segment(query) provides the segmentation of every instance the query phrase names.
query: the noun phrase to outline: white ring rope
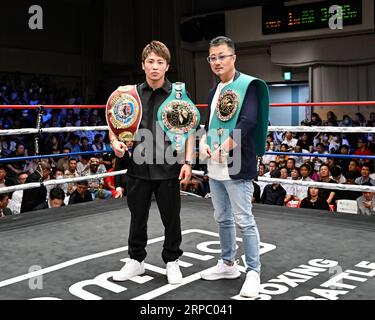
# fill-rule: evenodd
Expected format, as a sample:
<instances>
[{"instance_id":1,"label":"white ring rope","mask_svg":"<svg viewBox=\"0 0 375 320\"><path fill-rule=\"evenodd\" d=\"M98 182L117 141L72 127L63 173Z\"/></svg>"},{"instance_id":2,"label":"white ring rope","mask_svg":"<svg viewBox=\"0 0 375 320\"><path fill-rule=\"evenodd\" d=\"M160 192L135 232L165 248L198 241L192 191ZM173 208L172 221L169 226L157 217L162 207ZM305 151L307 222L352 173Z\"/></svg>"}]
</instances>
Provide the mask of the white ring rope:
<instances>
[{"instance_id":1,"label":"white ring rope","mask_svg":"<svg viewBox=\"0 0 375 320\"><path fill-rule=\"evenodd\" d=\"M274 132L278 131L283 132L289 131L294 132L314 132L319 133L317 132L339 133L375 133L375 128L373 127L340 127L322 126L316 127L318 126L309 127L311 126L269 126L268 129L269 132Z\"/></svg>"},{"instance_id":2,"label":"white ring rope","mask_svg":"<svg viewBox=\"0 0 375 320\"><path fill-rule=\"evenodd\" d=\"M103 131L108 130L108 126L92 126L90 127L66 127L44 128L39 129L41 130L31 128L21 129L0 130L0 136L21 135L43 133L54 133L67 132L88 131L94 131L92 130Z\"/></svg>"},{"instance_id":3,"label":"white ring rope","mask_svg":"<svg viewBox=\"0 0 375 320\"><path fill-rule=\"evenodd\" d=\"M375 192L375 186L349 185L307 181L298 180L282 179L267 178L259 177L258 181L270 183L275 183L296 185L310 187L315 187L324 189L341 190L349 191L368 192ZM102 174L85 176L74 178L69 178L54 180L48 180L44 182L31 183L7 187L0 188L0 194L13 192L17 190L24 190L36 188L42 185L46 186L53 185L57 185L81 181L98 179L107 177L120 175L125 174L128 170L119 170L121 171L116 171ZM203 171L199 171L193 170L193 174L199 176L203 176L205 175ZM191 194L182 191L182 193Z\"/></svg>"},{"instance_id":4,"label":"white ring rope","mask_svg":"<svg viewBox=\"0 0 375 320\"><path fill-rule=\"evenodd\" d=\"M310 187L315 187L324 189L341 190L349 191L368 192L375 192L375 186L350 185L346 184L341 184L327 183L311 181L294 180L288 179L282 179L270 178L258 177L258 181L270 183L275 183L295 185ZM204 171L197 171L193 170L193 174L199 176L204 176Z\"/></svg>"},{"instance_id":5,"label":"white ring rope","mask_svg":"<svg viewBox=\"0 0 375 320\"><path fill-rule=\"evenodd\" d=\"M124 174L128 171L126 170L122 170L118 171L114 171L112 172L95 175L83 176L75 178L67 178L63 179L49 180L42 182L37 182L31 183L12 186L0 188L0 194L13 192L19 190L24 190L36 188L41 186L42 185L46 186L53 185L57 185L81 181L98 179L108 177Z\"/></svg>"},{"instance_id":6,"label":"white ring rope","mask_svg":"<svg viewBox=\"0 0 375 320\"><path fill-rule=\"evenodd\" d=\"M324 126L320 127L300 126L269 126L268 129L269 132L284 132L288 131L295 132L312 132L347 133L375 133L375 127L330 127ZM43 133L53 133L68 132L87 131L91 131L95 130L100 131L104 131L108 130L108 126L92 126L90 127L66 127L46 128L42 128L41 130L30 128L22 129L18 129L0 130L0 136L21 135Z\"/></svg>"}]
</instances>

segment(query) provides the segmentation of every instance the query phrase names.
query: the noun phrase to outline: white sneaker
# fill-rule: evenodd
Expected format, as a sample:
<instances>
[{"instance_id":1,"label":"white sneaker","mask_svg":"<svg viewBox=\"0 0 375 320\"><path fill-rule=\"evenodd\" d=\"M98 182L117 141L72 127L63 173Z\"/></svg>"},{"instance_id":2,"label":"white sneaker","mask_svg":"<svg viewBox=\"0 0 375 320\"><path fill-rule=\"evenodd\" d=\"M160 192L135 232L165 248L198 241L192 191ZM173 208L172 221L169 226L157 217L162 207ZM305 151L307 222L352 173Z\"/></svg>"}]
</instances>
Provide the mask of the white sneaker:
<instances>
[{"instance_id":1,"label":"white sneaker","mask_svg":"<svg viewBox=\"0 0 375 320\"><path fill-rule=\"evenodd\" d=\"M259 295L260 287L260 277L259 275L256 271L252 270L248 272L247 271L246 279L244 283L240 292L240 296L244 297L253 298L257 297Z\"/></svg>"},{"instance_id":2,"label":"white sneaker","mask_svg":"<svg viewBox=\"0 0 375 320\"><path fill-rule=\"evenodd\" d=\"M183 279L182 273L181 272L179 266L178 260L175 261L166 263L166 273L169 285L170 284L178 284L182 283Z\"/></svg>"},{"instance_id":3,"label":"white sneaker","mask_svg":"<svg viewBox=\"0 0 375 320\"><path fill-rule=\"evenodd\" d=\"M241 274L239 270L238 271L238 266L236 260L233 265L234 266L230 266L224 263L223 260L219 260L217 265L205 271L204 271L200 274L202 279L207 280L231 279L235 279L240 277Z\"/></svg>"},{"instance_id":4,"label":"white sneaker","mask_svg":"<svg viewBox=\"0 0 375 320\"><path fill-rule=\"evenodd\" d=\"M113 280L116 281L124 281L129 280L129 279L142 274L145 272L144 265L144 261L140 262L136 261L138 260L131 259L124 265L124 267L113 276Z\"/></svg>"}]
</instances>

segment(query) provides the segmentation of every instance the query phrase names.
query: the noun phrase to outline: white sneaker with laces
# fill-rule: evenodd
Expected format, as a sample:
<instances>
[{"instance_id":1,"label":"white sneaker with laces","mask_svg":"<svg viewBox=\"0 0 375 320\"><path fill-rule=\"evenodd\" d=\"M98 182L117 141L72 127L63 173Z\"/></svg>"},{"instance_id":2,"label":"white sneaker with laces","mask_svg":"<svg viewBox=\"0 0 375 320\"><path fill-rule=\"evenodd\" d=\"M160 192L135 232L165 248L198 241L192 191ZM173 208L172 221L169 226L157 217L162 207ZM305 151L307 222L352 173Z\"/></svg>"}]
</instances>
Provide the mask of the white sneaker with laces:
<instances>
[{"instance_id":1,"label":"white sneaker with laces","mask_svg":"<svg viewBox=\"0 0 375 320\"><path fill-rule=\"evenodd\" d=\"M131 259L124 265L125 266L113 276L113 280L116 281L125 281L142 274L145 272L144 265L144 261L140 262L136 261L138 260Z\"/></svg>"},{"instance_id":2,"label":"white sneaker with laces","mask_svg":"<svg viewBox=\"0 0 375 320\"><path fill-rule=\"evenodd\" d=\"M183 279L182 273L181 272L179 266L178 260L170 262L169 261L166 265L166 273L168 281L168 283L173 285L182 283Z\"/></svg>"},{"instance_id":3,"label":"white sneaker with laces","mask_svg":"<svg viewBox=\"0 0 375 320\"><path fill-rule=\"evenodd\" d=\"M202 279L207 280L231 279L235 279L239 278L241 274L239 270L238 271L238 266L236 260L233 265L234 266L230 266L224 263L223 260L219 260L217 265L209 269L204 271L200 274Z\"/></svg>"},{"instance_id":4,"label":"white sneaker with laces","mask_svg":"<svg viewBox=\"0 0 375 320\"><path fill-rule=\"evenodd\" d=\"M247 272L246 279L244 283L240 292L240 296L250 298L254 298L258 296L259 295L260 287L260 277L259 275L256 271L252 270Z\"/></svg>"}]
</instances>

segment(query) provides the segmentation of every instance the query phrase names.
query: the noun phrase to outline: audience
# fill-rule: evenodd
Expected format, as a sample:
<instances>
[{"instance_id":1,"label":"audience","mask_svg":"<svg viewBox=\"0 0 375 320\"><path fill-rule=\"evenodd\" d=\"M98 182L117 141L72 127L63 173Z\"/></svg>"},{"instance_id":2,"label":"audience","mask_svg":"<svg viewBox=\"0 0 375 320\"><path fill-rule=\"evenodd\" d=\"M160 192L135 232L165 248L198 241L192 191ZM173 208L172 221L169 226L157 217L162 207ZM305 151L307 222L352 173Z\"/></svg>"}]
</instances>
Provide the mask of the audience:
<instances>
[{"instance_id":1,"label":"audience","mask_svg":"<svg viewBox=\"0 0 375 320\"><path fill-rule=\"evenodd\" d=\"M374 134L318 133L308 133L294 134L289 131L284 133L276 132L268 134L266 144L266 151L287 152L287 155L264 155L259 166L259 177L280 177L286 180L316 181L352 185L375 185L374 160L360 158L350 159L336 159L325 155L333 154L365 156L372 156L375 152ZM70 178L88 176L88 183L72 183L45 187L41 186L32 190L18 190L2 198L8 204L1 212L1 216L29 211L37 207L52 208L51 199L59 203L63 192L66 204L91 201L95 198L116 198L126 194L126 182L125 177L102 179L90 179L89 176L114 170L110 157L101 155L94 158L87 156L68 156L61 158L50 158L39 165L37 161L18 161L0 165L0 188L25 183L47 181L53 171L53 179ZM326 209L335 205L336 200L345 199L357 200L360 213L369 215L371 193L363 193L361 201L358 192L310 188L302 186L255 181L254 186L254 195L251 201L278 205L288 205L291 201L299 202L301 206ZM78 91L57 88L48 77L35 76L29 83L19 75L5 75L0 80L0 104L82 104L84 101ZM77 129L74 133L42 134L40 148L44 154L55 154L77 152L90 152L96 150L110 151L107 132L94 130L86 131ZM42 127L52 127L102 125L106 122L104 110L74 109L47 109L42 118ZM328 111L324 120L317 113L313 113L310 120L303 121L303 125L314 126L341 126L345 127L358 126L375 127L375 112L371 112L367 118L359 112L352 118L348 115L344 115L341 121L334 112ZM0 109L0 129L35 128L37 110L24 110ZM35 154L34 145L30 141L30 136L0 136L0 157L23 157ZM194 176L188 190L196 193L203 197L209 197L208 177ZM313 157L297 156L293 153L314 153ZM128 145L127 162L132 152L132 145L130 141ZM198 165L200 170L205 170L204 166ZM60 198L55 195L60 192Z\"/></svg>"}]
</instances>

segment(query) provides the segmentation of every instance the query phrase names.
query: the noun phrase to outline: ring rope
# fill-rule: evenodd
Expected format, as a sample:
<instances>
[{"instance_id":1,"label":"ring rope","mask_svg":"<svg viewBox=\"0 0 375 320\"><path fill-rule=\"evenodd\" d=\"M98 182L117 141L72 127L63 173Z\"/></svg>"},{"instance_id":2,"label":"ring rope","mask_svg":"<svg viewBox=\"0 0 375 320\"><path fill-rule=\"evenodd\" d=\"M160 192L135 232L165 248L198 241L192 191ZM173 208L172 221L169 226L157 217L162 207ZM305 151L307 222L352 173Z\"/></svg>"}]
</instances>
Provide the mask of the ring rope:
<instances>
[{"instance_id":1,"label":"ring rope","mask_svg":"<svg viewBox=\"0 0 375 320\"><path fill-rule=\"evenodd\" d=\"M0 158L0 163L19 162L24 161L37 160L49 158L61 158L67 156L71 157L81 155L89 155L108 154L113 152L113 150L98 150L96 151L76 152L70 153L54 154L34 156L22 157L4 158ZM357 155L352 154L348 155L340 154L331 154L327 153L323 154L315 153L306 153L284 152L266 152L265 155L285 155L291 157L295 157L299 156L304 157L310 157L314 158L316 157L342 159L356 159L354 158L362 159L375 160L375 156Z\"/></svg>"},{"instance_id":2,"label":"ring rope","mask_svg":"<svg viewBox=\"0 0 375 320\"><path fill-rule=\"evenodd\" d=\"M325 127L327 126L320 127L298 126L269 126L268 129L269 132L274 132L278 131L283 132L287 131L296 132L306 132L319 133L323 132L334 133L375 133L375 127ZM31 128L19 129L0 130L0 136L6 136L22 134L24 135L29 134L52 133L70 132L85 131L90 131L94 130L101 131L105 131L109 130L108 126L89 126L85 127L69 127L45 128L41 128L40 130Z\"/></svg>"},{"instance_id":3,"label":"ring rope","mask_svg":"<svg viewBox=\"0 0 375 320\"><path fill-rule=\"evenodd\" d=\"M375 160L375 156L358 155L350 154L334 154L326 153L322 154L318 153L305 153L285 152L266 152L265 155L286 155L290 157L300 156L305 157L310 157L314 158L317 157L328 158L349 159L357 158L362 159Z\"/></svg>"},{"instance_id":4,"label":"ring rope","mask_svg":"<svg viewBox=\"0 0 375 320\"><path fill-rule=\"evenodd\" d=\"M306 132L319 133L323 132L330 133L375 133L375 128L373 127L340 127L324 126L320 127L316 126L309 127L311 126L269 126L268 129L269 132L274 132L278 131L283 132L289 131L294 132Z\"/></svg>"},{"instance_id":5,"label":"ring rope","mask_svg":"<svg viewBox=\"0 0 375 320\"><path fill-rule=\"evenodd\" d=\"M319 182L298 180L280 179L259 177L258 181L270 183L275 183L296 185L310 187L315 187L325 189L347 191L370 192L375 192L375 186L350 185ZM121 170L102 174L86 176L74 178L69 178L54 180L48 180L44 182L32 183L0 188L0 194L5 193L13 192L17 190L24 190L36 188L42 186L57 185L81 181L97 179L114 176L125 174L128 170ZM193 170L193 174L199 176L203 176L205 175L204 171L199 171Z\"/></svg>"},{"instance_id":6,"label":"ring rope","mask_svg":"<svg viewBox=\"0 0 375 320\"><path fill-rule=\"evenodd\" d=\"M368 106L375 105L375 101L350 101L340 102L334 101L336 102L316 102L294 103L271 103L270 106L273 107L305 107L318 106L322 107L343 106ZM0 105L0 109L39 109L40 107L44 107L47 109L104 109L107 107L104 105ZM209 106L206 104L195 104L199 108L206 108Z\"/></svg>"},{"instance_id":7,"label":"ring rope","mask_svg":"<svg viewBox=\"0 0 375 320\"><path fill-rule=\"evenodd\" d=\"M86 127L66 127L60 128L62 127L50 128L41 128L40 130L31 128L19 129L0 130L0 136L21 135L31 134L54 133L68 132L87 131L91 131L95 130L100 131L105 131L109 129L108 126L91 126Z\"/></svg>"}]
</instances>

